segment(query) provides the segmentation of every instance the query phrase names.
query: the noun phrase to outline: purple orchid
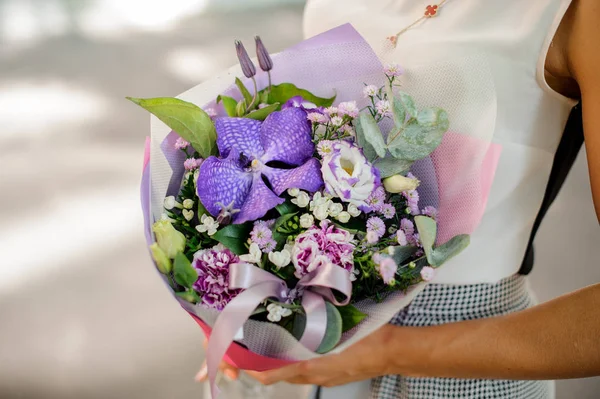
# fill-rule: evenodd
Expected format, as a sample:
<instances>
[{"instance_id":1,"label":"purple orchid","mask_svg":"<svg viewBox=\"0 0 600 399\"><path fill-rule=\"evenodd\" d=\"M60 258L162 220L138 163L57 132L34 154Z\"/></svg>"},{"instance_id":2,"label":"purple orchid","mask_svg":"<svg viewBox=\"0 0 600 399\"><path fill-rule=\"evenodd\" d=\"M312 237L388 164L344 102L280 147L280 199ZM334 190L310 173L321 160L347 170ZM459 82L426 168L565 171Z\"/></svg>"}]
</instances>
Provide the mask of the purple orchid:
<instances>
[{"instance_id":1,"label":"purple orchid","mask_svg":"<svg viewBox=\"0 0 600 399\"><path fill-rule=\"evenodd\" d=\"M282 105L282 109L293 108L300 108L308 112L314 112L323 113L322 107L318 107L313 103L306 100L301 96L293 96Z\"/></svg>"},{"instance_id":2,"label":"purple orchid","mask_svg":"<svg viewBox=\"0 0 600 399\"><path fill-rule=\"evenodd\" d=\"M271 209L285 201L278 196L289 188L297 188L312 192L319 190L323 185L320 162L312 156L314 152L314 145L311 139L311 126L306 116L306 112L299 108L289 108L284 110L271 113L263 122L247 118L235 118L225 117L216 119L217 145L222 158L211 156L202 163L197 182L198 196L208 212L214 216L218 215L223 206L231 204L233 209L241 209L233 218L233 222L237 224L261 218ZM277 166L266 164L277 161ZM285 168L280 168L280 164L285 164Z\"/></svg>"}]
</instances>

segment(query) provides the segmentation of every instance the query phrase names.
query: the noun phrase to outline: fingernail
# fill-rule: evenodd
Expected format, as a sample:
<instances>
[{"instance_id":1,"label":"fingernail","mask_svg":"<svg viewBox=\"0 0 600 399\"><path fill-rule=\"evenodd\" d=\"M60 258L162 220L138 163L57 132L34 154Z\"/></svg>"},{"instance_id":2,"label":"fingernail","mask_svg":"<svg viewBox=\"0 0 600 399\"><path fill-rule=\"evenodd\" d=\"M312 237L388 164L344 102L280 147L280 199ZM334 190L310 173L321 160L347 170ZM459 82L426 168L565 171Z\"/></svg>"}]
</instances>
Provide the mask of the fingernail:
<instances>
[{"instance_id":1,"label":"fingernail","mask_svg":"<svg viewBox=\"0 0 600 399\"><path fill-rule=\"evenodd\" d=\"M231 381L233 381L237 380L237 374L234 370L228 369L227 368L224 372L225 376Z\"/></svg>"},{"instance_id":2,"label":"fingernail","mask_svg":"<svg viewBox=\"0 0 600 399\"><path fill-rule=\"evenodd\" d=\"M207 376L207 369L206 365L203 365L199 372L196 375L194 379L195 379L195 381L201 382L205 380Z\"/></svg>"}]
</instances>

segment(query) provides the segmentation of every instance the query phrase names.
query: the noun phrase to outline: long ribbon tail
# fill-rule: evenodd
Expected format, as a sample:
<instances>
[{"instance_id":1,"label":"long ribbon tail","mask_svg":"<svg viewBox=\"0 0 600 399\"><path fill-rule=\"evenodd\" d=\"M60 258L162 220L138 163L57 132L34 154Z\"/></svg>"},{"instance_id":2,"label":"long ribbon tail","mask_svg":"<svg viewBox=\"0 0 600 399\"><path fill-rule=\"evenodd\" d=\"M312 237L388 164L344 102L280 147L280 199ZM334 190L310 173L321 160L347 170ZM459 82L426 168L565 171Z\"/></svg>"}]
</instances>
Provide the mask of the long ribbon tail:
<instances>
[{"instance_id":1,"label":"long ribbon tail","mask_svg":"<svg viewBox=\"0 0 600 399\"><path fill-rule=\"evenodd\" d=\"M258 305L268 297L279 297L281 290L281 283L276 281L267 281L258 284L235 297L223 310L214 325L209 339L206 357L207 361L207 366L212 398L217 399L219 391L216 385L216 377L220 363L234 339L236 333L250 317Z\"/></svg>"},{"instance_id":2,"label":"long ribbon tail","mask_svg":"<svg viewBox=\"0 0 600 399\"><path fill-rule=\"evenodd\" d=\"M303 293L302 305L306 314L306 325L303 334L299 341L300 343L313 352L317 350L325 335L327 324L327 315L325 302L322 296L319 295L307 290Z\"/></svg>"}]
</instances>

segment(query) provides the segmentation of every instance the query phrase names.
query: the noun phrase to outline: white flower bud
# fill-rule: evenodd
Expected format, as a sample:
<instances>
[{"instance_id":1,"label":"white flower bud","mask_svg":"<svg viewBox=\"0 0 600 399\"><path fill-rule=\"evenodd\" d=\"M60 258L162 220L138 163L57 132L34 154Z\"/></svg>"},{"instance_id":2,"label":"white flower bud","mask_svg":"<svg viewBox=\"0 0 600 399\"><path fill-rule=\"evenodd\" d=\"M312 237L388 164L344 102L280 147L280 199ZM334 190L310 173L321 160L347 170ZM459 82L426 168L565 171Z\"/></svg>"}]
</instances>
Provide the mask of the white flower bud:
<instances>
[{"instance_id":1,"label":"white flower bud","mask_svg":"<svg viewBox=\"0 0 600 399\"><path fill-rule=\"evenodd\" d=\"M328 209L329 215L333 217L337 217L343 210L343 205L340 203L331 202Z\"/></svg>"},{"instance_id":2,"label":"white flower bud","mask_svg":"<svg viewBox=\"0 0 600 399\"><path fill-rule=\"evenodd\" d=\"M296 198L292 199L291 202L295 204L300 208L304 208L308 206L310 202L310 199L309 194L303 191L300 191Z\"/></svg>"},{"instance_id":3,"label":"white flower bud","mask_svg":"<svg viewBox=\"0 0 600 399\"><path fill-rule=\"evenodd\" d=\"M164 208L168 210L172 210L174 208L181 208L181 204L179 204L176 200L174 196L167 196L164 200L164 205L163 203Z\"/></svg>"},{"instance_id":4,"label":"white flower bud","mask_svg":"<svg viewBox=\"0 0 600 399\"><path fill-rule=\"evenodd\" d=\"M400 175L395 175L390 177L383 180L383 183L385 190L391 193L399 193L407 191L415 190L420 184L419 180L410 178Z\"/></svg>"},{"instance_id":5,"label":"white flower bud","mask_svg":"<svg viewBox=\"0 0 600 399\"><path fill-rule=\"evenodd\" d=\"M192 209L194 206L194 201L191 199L185 199L183 202L183 207L186 209Z\"/></svg>"},{"instance_id":6,"label":"white flower bud","mask_svg":"<svg viewBox=\"0 0 600 399\"><path fill-rule=\"evenodd\" d=\"M343 212L340 212L336 219L342 223L348 223L351 217L350 213L346 212L347 211L342 211Z\"/></svg>"},{"instance_id":7,"label":"white flower bud","mask_svg":"<svg viewBox=\"0 0 600 399\"><path fill-rule=\"evenodd\" d=\"M361 213L361 212L355 204L349 204L347 208L348 213L353 217L358 217Z\"/></svg>"},{"instance_id":8,"label":"white flower bud","mask_svg":"<svg viewBox=\"0 0 600 399\"><path fill-rule=\"evenodd\" d=\"M295 197L300 193L300 190L297 188L291 188L287 190L287 192L290 196Z\"/></svg>"},{"instance_id":9,"label":"white flower bud","mask_svg":"<svg viewBox=\"0 0 600 399\"><path fill-rule=\"evenodd\" d=\"M194 216L194 211L192 210L184 209L183 211L182 209L182 214L187 221L191 221Z\"/></svg>"},{"instance_id":10,"label":"white flower bud","mask_svg":"<svg viewBox=\"0 0 600 399\"><path fill-rule=\"evenodd\" d=\"M313 226L314 224L314 218L312 215L308 214L303 214L300 218L300 226L307 229Z\"/></svg>"},{"instance_id":11,"label":"white flower bud","mask_svg":"<svg viewBox=\"0 0 600 399\"><path fill-rule=\"evenodd\" d=\"M313 212L314 215L316 219L321 220L321 221L326 219L329 215L328 211L329 207L329 203L327 201L326 203L316 206Z\"/></svg>"}]
</instances>

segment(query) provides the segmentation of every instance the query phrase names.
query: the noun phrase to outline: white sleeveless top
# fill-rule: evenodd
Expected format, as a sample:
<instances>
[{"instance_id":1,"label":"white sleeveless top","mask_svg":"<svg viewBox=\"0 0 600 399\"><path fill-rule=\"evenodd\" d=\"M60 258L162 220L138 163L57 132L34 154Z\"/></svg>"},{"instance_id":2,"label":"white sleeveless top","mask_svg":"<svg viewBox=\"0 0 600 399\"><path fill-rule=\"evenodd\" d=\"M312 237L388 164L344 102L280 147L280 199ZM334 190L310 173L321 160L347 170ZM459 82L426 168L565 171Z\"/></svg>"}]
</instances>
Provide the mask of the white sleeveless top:
<instances>
[{"instance_id":1,"label":"white sleeveless top","mask_svg":"<svg viewBox=\"0 0 600 399\"><path fill-rule=\"evenodd\" d=\"M437 82L440 92L453 87L455 91L463 83L466 91L471 81L480 80L477 84L493 97L493 119L487 129L481 126L484 137L503 147L488 201L480 224L471 237L471 244L462 254L450 261L440 269L434 282L452 284L492 283L516 273L520 267L534 220L541 204L556 149L574 101L554 92L544 80L545 58L559 24L572 0L448 0L435 18L429 19L400 35L396 48L385 59L403 65L407 75L422 83L427 79ZM428 2L424 0L309 0L305 10L304 26L305 36L310 37L349 21L377 52L386 38L413 22L422 15ZM419 99L421 83L411 86L405 90ZM472 97L473 113L476 109L481 99ZM463 117L450 113L450 117ZM447 67L435 69L442 64Z\"/></svg>"}]
</instances>

